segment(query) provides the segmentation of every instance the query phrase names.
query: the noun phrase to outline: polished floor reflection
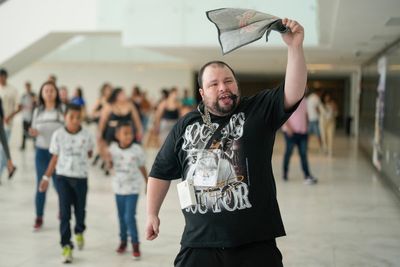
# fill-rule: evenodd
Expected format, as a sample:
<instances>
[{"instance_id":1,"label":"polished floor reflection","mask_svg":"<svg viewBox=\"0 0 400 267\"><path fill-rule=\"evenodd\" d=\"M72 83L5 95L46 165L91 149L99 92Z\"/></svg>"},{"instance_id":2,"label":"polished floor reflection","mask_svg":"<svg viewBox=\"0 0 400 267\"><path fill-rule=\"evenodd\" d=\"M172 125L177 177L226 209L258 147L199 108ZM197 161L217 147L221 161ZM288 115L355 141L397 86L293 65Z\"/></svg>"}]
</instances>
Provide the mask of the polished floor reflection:
<instances>
[{"instance_id":1,"label":"polished floor reflection","mask_svg":"<svg viewBox=\"0 0 400 267\"><path fill-rule=\"evenodd\" d=\"M298 156L292 156L291 169L288 182L281 181L281 168L283 147L282 138L278 135L273 162L277 184L280 206L288 236L278 239L278 245L283 254L285 267L341 267L358 266L367 267L400 266L400 203L383 185L374 172L368 160L357 150L354 140L339 137L336 141L334 157L330 158L319 153L315 140L311 143L310 162L312 172L320 180L316 186L310 186L303 183ZM84 251L74 251L74 266L126 266L149 267L171 266L179 247L179 241L184 222L178 206L176 190L173 185L162 208L161 217L161 232L159 238L152 242L144 240L145 207L144 192L140 197L137 216L142 244L142 259L138 262L133 262L129 253L120 256L115 253L118 243L118 231L115 201L111 189L110 179L105 177L97 168L92 168L90 175L90 187L88 195L86 245ZM35 182L32 148L21 153L14 144L12 151L19 168L13 181L8 182L4 174L0 188L0 263L0 267L35 266L62 266L60 253L57 212L57 199L54 190L49 191L47 202L44 227L41 232L33 232L34 207L33 202ZM148 166L150 167L156 152L148 149Z\"/></svg>"}]
</instances>

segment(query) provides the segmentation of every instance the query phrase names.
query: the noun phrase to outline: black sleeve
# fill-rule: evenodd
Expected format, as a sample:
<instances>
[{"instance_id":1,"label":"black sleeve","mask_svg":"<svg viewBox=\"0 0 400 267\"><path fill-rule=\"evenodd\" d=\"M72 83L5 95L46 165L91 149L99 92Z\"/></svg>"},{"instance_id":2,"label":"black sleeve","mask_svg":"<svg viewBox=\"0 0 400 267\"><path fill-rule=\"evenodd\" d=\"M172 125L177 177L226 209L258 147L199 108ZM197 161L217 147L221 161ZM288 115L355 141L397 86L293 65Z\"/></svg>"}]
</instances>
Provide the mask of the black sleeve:
<instances>
[{"instance_id":1,"label":"black sleeve","mask_svg":"<svg viewBox=\"0 0 400 267\"><path fill-rule=\"evenodd\" d=\"M178 158L177 141L180 135L179 126L179 121L171 131L167 137L163 145L159 151L154 162L150 172L150 177L152 177L164 180L171 180L178 179L182 177L181 170L182 170L180 162Z\"/></svg>"},{"instance_id":2,"label":"black sleeve","mask_svg":"<svg viewBox=\"0 0 400 267\"><path fill-rule=\"evenodd\" d=\"M297 108L302 99L301 99L292 107L288 110L285 110L284 103L284 83L283 83L273 89L265 90L255 96L256 104L267 125L272 127L275 131L279 129L286 121Z\"/></svg>"}]
</instances>

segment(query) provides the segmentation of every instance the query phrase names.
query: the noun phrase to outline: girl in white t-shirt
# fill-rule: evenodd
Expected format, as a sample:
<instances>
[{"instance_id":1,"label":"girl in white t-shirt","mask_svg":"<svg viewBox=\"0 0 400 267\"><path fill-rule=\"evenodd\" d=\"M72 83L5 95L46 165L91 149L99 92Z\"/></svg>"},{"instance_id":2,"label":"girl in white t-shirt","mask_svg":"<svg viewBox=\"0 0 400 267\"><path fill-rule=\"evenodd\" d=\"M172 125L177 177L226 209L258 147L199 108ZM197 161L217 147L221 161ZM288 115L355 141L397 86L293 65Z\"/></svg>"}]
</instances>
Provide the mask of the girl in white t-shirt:
<instances>
[{"instance_id":1,"label":"girl in white t-shirt","mask_svg":"<svg viewBox=\"0 0 400 267\"><path fill-rule=\"evenodd\" d=\"M121 254L126 251L128 240L128 232L131 239L133 250L132 254L135 260L140 258L139 240L135 216L138 197L141 190L143 181L147 182L147 172L145 166L145 155L140 145L133 143L134 137L133 126L130 122L122 121L117 127L115 136L118 142L111 143L106 154L106 161L114 173L112 179L112 184L115 194L119 220L120 232L120 244L116 251Z\"/></svg>"}]
</instances>

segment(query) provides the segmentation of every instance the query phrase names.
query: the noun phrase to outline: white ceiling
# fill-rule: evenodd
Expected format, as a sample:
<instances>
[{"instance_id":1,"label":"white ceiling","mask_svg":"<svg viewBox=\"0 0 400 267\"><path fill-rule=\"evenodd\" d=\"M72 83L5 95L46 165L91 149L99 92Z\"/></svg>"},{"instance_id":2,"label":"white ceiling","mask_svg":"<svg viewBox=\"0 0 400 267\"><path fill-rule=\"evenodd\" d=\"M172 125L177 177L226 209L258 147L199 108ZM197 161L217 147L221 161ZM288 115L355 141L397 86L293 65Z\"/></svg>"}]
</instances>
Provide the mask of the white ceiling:
<instances>
[{"instance_id":1,"label":"white ceiling","mask_svg":"<svg viewBox=\"0 0 400 267\"><path fill-rule=\"evenodd\" d=\"M152 0L148 1L136 0L129 0L125 8L121 19L122 37L123 44L127 46L185 47L214 47L218 44L217 39L217 31L214 25L207 19L206 14L207 10L217 9L223 7L236 7L253 9L262 11L278 17L288 17L302 22L308 33L304 41L305 45L318 45L317 20L317 0L302 0L304 1L292 0L279 1L273 0L247 0L243 6L243 0L205 0L199 1L189 0L185 1L181 0L169 0L168 4L160 8L160 1ZM269 38L268 46L277 47L282 46L281 38L277 35L274 35ZM251 43L249 47L265 47L265 41Z\"/></svg>"},{"instance_id":2,"label":"white ceiling","mask_svg":"<svg viewBox=\"0 0 400 267\"><path fill-rule=\"evenodd\" d=\"M391 43L400 37L400 25L385 26L389 19L393 17L400 17L400 0L317 0L316 4L307 0L304 8L308 11L314 7L316 13L315 38L319 39L318 44L308 43L305 48L309 69L316 72L342 73L349 72ZM202 65L206 61L214 59L222 59L233 65L236 70L243 72L282 72L285 66L286 58L286 51L284 47L280 47L260 40L257 44L241 48L225 56L221 55L216 36L216 30L212 24L207 21L210 25L209 30L215 37L215 45L178 45L171 42L167 45L154 44L150 45L142 41L140 48L132 38L121 38L122 34L117 32L104 34L100 33L90 34L78 37L46 56L42 61L62 61L109 62L128 62L139 65L163 64L173 66L189 66L195 69ZM286 5L278 15L284 16L285 11L295 14L300 7L292 8ZM192 7L192 13L201 8L198 4ZM122 46L123 39L125 43L129 43L133 46ZM279 34L273 33L277 39ZM147 24L143 22L143 28Z\"/></svg>"}]
</instances>

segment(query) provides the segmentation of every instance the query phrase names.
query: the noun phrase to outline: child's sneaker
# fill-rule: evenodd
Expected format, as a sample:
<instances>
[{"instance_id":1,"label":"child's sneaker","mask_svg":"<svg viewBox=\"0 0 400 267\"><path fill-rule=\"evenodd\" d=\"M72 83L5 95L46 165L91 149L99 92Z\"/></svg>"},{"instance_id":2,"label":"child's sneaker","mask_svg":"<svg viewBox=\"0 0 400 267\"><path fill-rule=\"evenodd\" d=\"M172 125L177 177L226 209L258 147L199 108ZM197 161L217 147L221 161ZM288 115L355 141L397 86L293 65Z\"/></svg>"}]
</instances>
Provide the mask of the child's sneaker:
<instances>
[{"instance_id":1,"label":"child's sneaker","mask_svg":"<svg viewBox=\"0 0 400 267\"><path fill-rule=\"evenodd\" d=\"M63 261L63 263L72 263L72 249L70 245L67 245L63 247L62 255Z\"/></svg>"},{"instance_id":2,"label":"child's sneaker","mask_svg":"<svg viewBox=\"0 0 400 267\"><path fill-rule=\"evenodd\" d=\"M34 227L34 231L38 231L42 228L43 222L43 221L42 217L38 217L35 219L35 223L33 227Z\"/></svg>"},{"instance_id":3,"label":"child's sneaker","mask_svg":"<svg viewBox=\"0 0 400 267\"><path fill-rule=\"evenodd\" d=\"M134 260L139 260L141 255L139 248L139 243L132 243L133 250L132 255Z\"/></svg>"},{"instance_id":4,"label":"child's sneaker","mask_svg":"<svg viewBox=\"0 0 400 267\"><path fill-rule=\"evenodd\" d=\"M82 233L78 233L77 235L76 233L76 238L77 246L79 250L82 250L84 246L84 237Z\"/></svg>"},{"instance_id":5,"label":"child's sneaker","mask_svg":"<svg viewBox=\"0 0 400 267\"><path fill-rule=\"evenodd\" d=\"M127 242L125 241L121 241L120 245L119 246L116 251L117 253L121 254L125 252L127 247Z\"/></svg>"}]
</instances>

